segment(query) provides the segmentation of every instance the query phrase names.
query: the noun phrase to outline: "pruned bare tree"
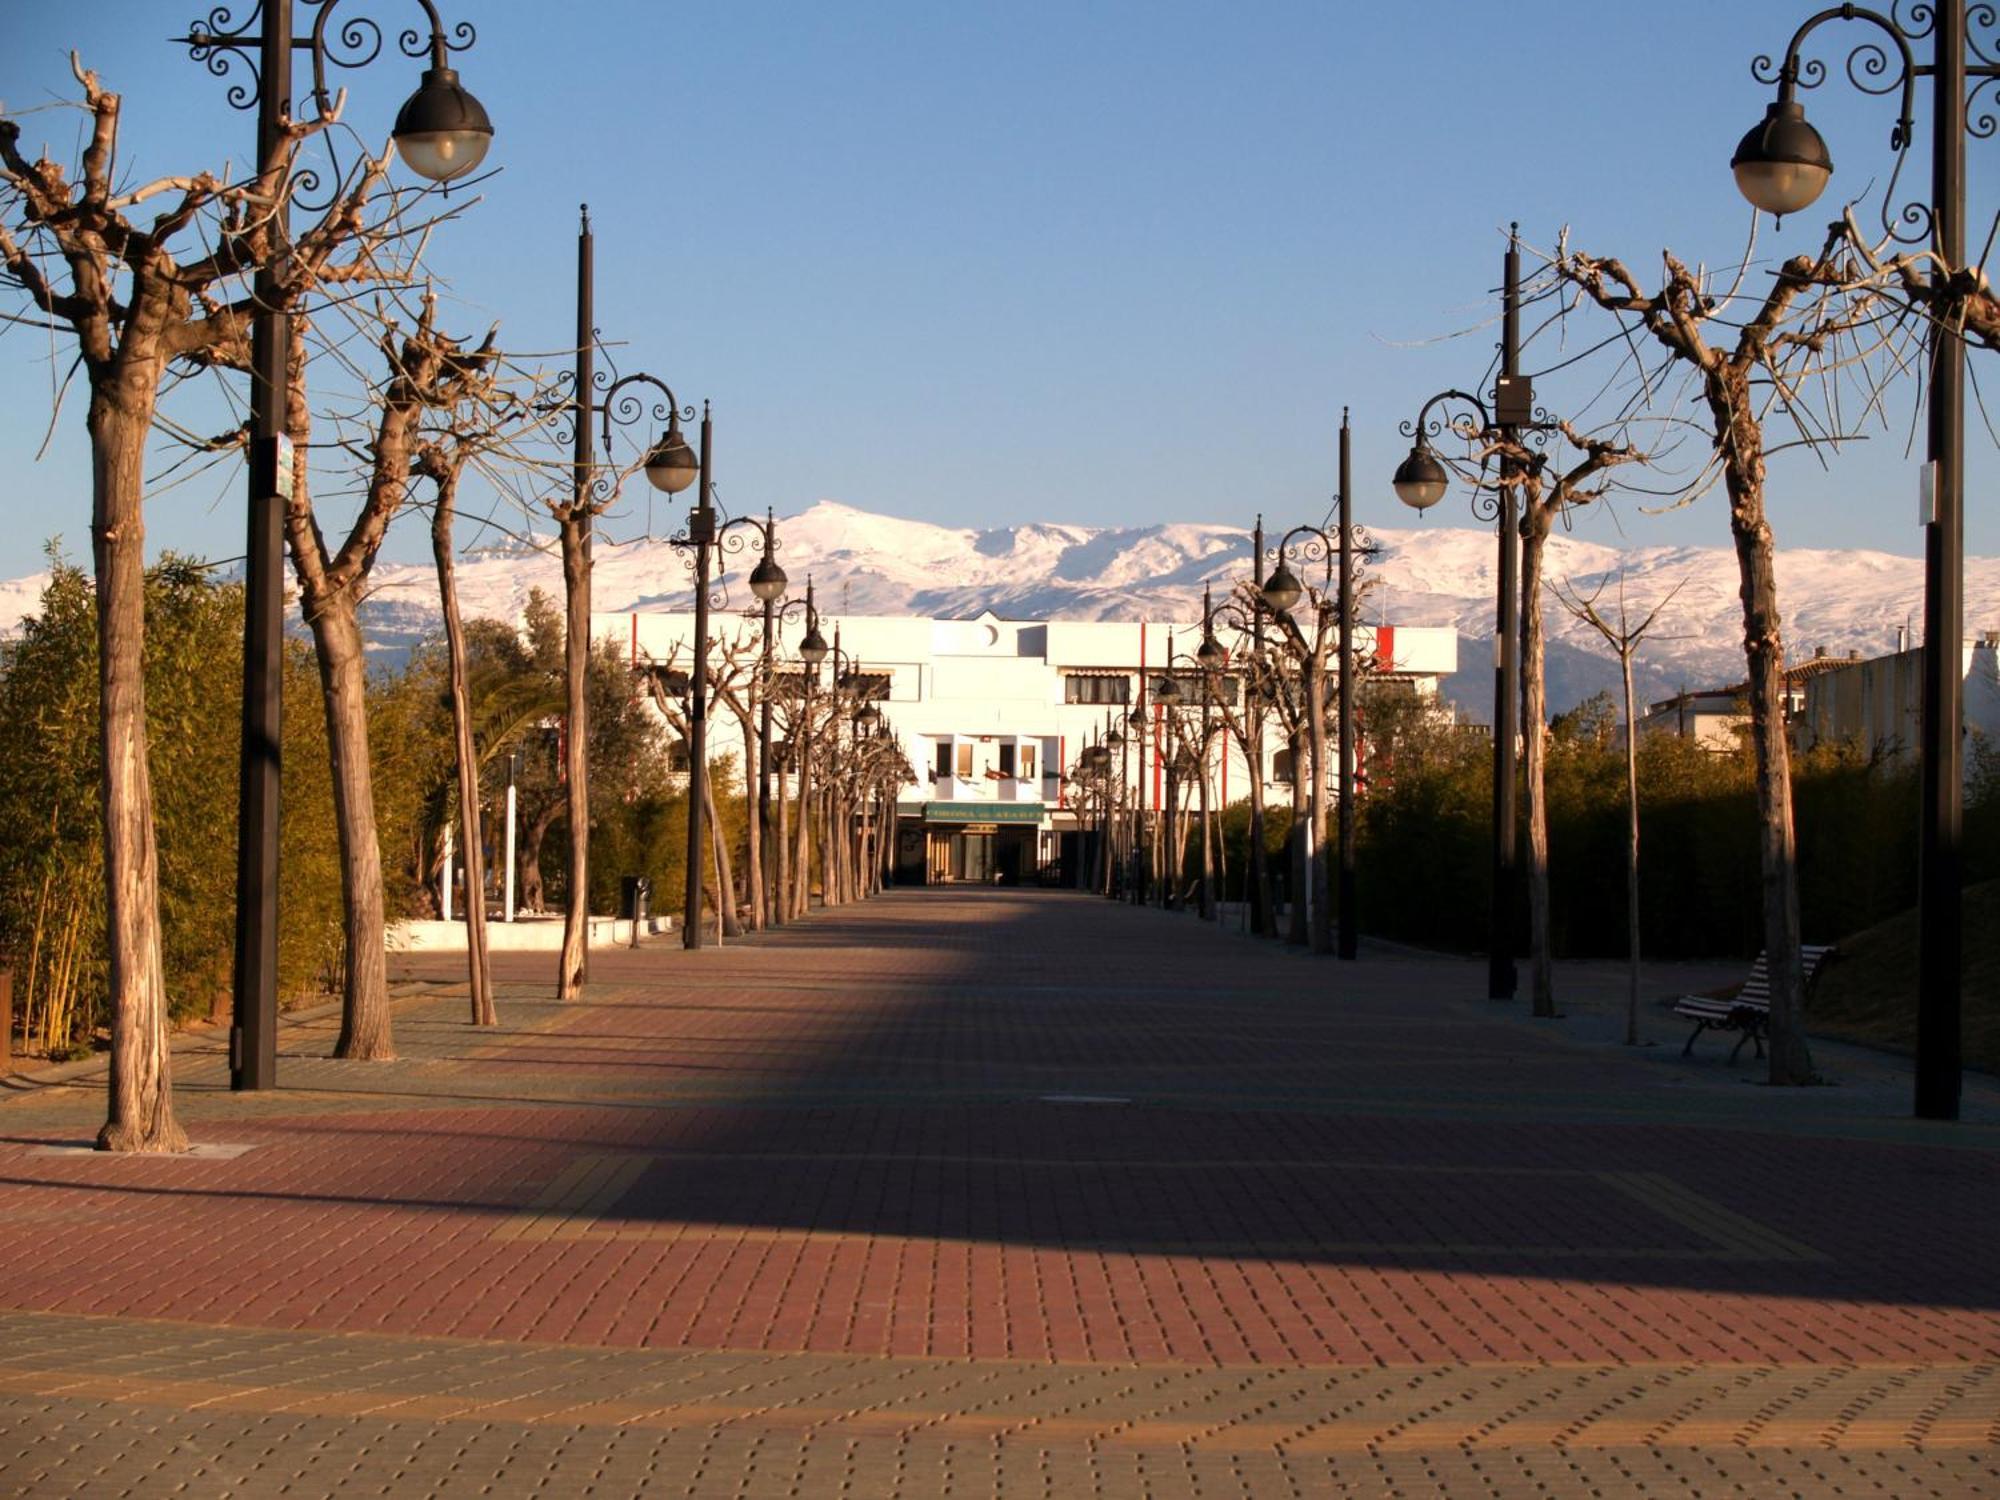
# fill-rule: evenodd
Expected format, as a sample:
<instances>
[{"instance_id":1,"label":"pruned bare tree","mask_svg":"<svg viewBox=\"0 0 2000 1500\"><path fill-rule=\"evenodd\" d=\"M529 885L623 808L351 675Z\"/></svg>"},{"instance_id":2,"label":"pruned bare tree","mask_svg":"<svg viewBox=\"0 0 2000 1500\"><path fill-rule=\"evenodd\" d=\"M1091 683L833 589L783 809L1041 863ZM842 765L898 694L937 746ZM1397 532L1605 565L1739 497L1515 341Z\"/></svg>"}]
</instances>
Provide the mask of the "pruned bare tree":
<instances>
[{"instance_id":1,"label":"pruned bare tree","mask_svg":"<svg viewBox=\"0 0 2000 1500\"><path fill-rule=\"evenodd\" d=\"M122 101L72 54L71 63L91 128L75 175L47 155L31 161L21 148L21 120L0 117L0 260L5 284L51 329L72 334L90 392L87 422L92 448L92 524L100 649L100 724L112 1049L108 1118L98 1145L111 1150L172 1151L186 1145L172 1108L142 665L145 457L163 389L175 367L199 369L246 335L259 308L293 311L318 287L357 285L401 274L387 242L403 232L396 196L382 192L388 152L363 160L306 228L287 235L278 206L289 204L299 177L294 163L304 142L339 123L338 107L284 127L250 177L232 180L210 171L168 176L125 190L115 180ZM254 298L249 282L261 272L263 284ZM156 204L150 221L134 211Z\"/></svg>"},{"instance_id":2,"label":"pruned bare tree","mask_svg":"<svg viewBox=\"0 0 2000 1500\"><path fill-rule=\"evenodd\" d=\"M470 1017L473 1026L497 1025L486 929L485 898L486 871L481 819L481 769L484 759L539 715L541 704L533 698L492 727L500 731L482 755L475 720L464 627L457 591L453 532L461 483L468 468L489 469L495 463L519 465L522 439L541 425L550 408L532 376L509 383L495 350L496 334L491 332L477 351L461 356L447 340L443 379L432 389L430 405L438 419L424 432L412 458L413 470L433 486L431 538L445 632L447 681L453 727L458 809L458 841L463 852ZM432 305L427 298L421 330L434 328Z\"/></svg>"},{"instance_id":3,"label":"pruned bare tree","mask_svg":"<svg viewBox=\"0 0 2000 1500\"><path fill-rule=\"evenodd\" d=\"M1619 575L1615 625L1596 607L1607 582L1585 595L1572 580L1549 580L1548 588L1568 614L1591 627L1618 656L1621 671L1627 812L1626 871L1628 934L1628 982L1625 1045L1638 1045L1641 948L1640 890L1640 831L1637 768L1637 723L1632 664L1639 647L1660 615L1685 584L1685 579L1662 597L1642 619L1633 624L1627 608L1623 574Z\"/></svg>"},{"instance_id":4,"label":"pruned bare tree","mask_svg":"<svg viewBox=\"0 0 2000 1500\"><path fill-rule=\"evenodd\" d=\"M1764 425L1774 411L1791 423L1800 441L1818 447L1850 436L1837 396L1844 381L1863 384L1862 413L1878 415L1884 380L1903 365L1913 322L1908 305L1890 294L1892 274L1857 247L1847 224L1834 224L1817 253L1784 259L1761 290L1748 288L1749 254L1727 289L1668 251L1658 285L1649 291L1623 261L1556 248L1549 261L1558 279L1623 325L1619 348L1632 375L1631 409L1667 409L1671 420L1694 424L1709 438L1710 458L1679 494L1683 504L1719 482L1727 497L1739 572L1759 819L1764 941L1771 979L1770 1078L1774 1084L1803 1084L1816 1079L1804 1028L1795 840L1786 727L1785 666L1774 540L1764 499L1770 443ZM1642 339L1665 357L1657 369L1641 355ZM1692 397L1687 413L1675 407L1684 390Z\"/></svg>"}]
</instances>

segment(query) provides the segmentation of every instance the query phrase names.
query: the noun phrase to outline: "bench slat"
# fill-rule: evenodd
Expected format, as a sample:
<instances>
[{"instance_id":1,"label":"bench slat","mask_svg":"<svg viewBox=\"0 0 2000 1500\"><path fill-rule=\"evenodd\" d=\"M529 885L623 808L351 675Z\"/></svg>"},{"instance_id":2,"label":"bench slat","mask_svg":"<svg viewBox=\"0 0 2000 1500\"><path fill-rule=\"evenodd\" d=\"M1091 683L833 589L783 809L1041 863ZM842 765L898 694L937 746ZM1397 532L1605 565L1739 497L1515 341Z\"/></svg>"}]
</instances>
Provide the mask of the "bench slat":
<instances>
[{"instance_id":1,"label":"bench slat","mask_svg":"<svg viewBox=\"0 0 2000 1500\"><path fill-rule=\"evenodd\" d=\"M1684 995L1673 1005L1673 1013L1697 1022L1697 1036L1701 1028L1728 1029L1760 1027L1770 1008L1770 989L1768 953L1759 953L1738 993L1728 997ZM1834 945L1809 945L1801 945L1800 956L1803 982L1810 987L1819 969L1834 950Z\"/></svg>"}]
</instances>

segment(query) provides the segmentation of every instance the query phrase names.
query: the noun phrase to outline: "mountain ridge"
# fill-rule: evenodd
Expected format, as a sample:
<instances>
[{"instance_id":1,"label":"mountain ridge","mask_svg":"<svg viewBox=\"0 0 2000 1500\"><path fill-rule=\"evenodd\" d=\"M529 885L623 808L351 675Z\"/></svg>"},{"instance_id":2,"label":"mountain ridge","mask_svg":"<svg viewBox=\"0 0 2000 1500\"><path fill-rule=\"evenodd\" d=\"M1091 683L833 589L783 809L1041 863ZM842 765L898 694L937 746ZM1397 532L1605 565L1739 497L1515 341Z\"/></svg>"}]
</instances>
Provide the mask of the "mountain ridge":
<instances>
[{"instance_id":1,"label":"mountain ridge","mask_svg":"<svg viewBox=\"0 0 2000 1500\"><path fill-rule=\"evenodd\" d=\"M822 612L967 617L985 610L1015 618L1198 620L1204 583L1222 593L1249 573L1250 537L1244 528L1183 521L1114 528L1039 521L1004 527L955 527L895 517L826 499L778 521L779 558L798 592L810 573ZM1599 593L1599 608L1614 608L1620 572L1634 619L1679 585L1634 665L1639 691L1647 700L1740 681L1744 675L1736 565L1731 548L1682 545L1623 549L1559 534L1548 541L1545 575ZM1490 715L1496 548L1491 530L1422 525L1368 529L1377 549L1364 565L1364 618L1393 624L1451 626L1461 632L1461 669L1445 688L1473 719ZM1887 654L1905 626L1914 644L1921 620L1921 560L1872 551L1792 548L1778 553L1780 599L1789 658ZM592 582L598 614L691 608L690 574L666 539L652 536L620 544L598 543ZM532 588L560 596L560 564L552 543L477 549L461 557L457 582L466 614L518 620ZM423 564L381 564L372 575L363 618L376 654L399 657L439 628L434 572ZM1617 663L1594 632L1545 598L1550 709L1557 713L1618 682ZM1970 558L1965 566L1967 632L2000 630L2000 558ZM46 572L0 582L0 634L12 633L35 606ZM747 526L733 533L743 550L722 555L721 570L733 609L750 602L742 580L757 554L757 535Z\"/></svg>"}]
</instances>

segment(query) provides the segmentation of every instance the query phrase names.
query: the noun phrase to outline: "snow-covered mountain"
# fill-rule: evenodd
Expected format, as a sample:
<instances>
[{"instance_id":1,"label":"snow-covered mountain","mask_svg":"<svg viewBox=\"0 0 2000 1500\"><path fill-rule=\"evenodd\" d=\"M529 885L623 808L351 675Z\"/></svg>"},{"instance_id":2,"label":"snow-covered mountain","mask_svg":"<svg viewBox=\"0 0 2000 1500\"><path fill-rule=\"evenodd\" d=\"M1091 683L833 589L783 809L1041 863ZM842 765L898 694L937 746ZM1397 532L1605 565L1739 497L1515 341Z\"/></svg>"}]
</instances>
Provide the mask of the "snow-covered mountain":
<instances>
[{"instance_id":1,"label":"snow-covered mountain","mask_svg":"<svg viewBox=\"0 0 2000 1500\"><path fill-rule=\"evenodd\" d=\"M824 500L778 523L781 561L798 589L812 575L823 614L911 614L961 618L989 608L1003 617L1198 619L1203 583L1223 589L1249 572L1249 537L1236 527L1183 523L1133 528L1098 528L1050 523L979 529L899 519ZM1640 690L1648 698L1742 679L1736 563L1728 547L1614 548L1558 535L1548 544L1547 575L1588 592L1602 586L1599 609L1615 611L1621 573L1628 609L1636 620L1680 585L1641 651ZM1461 633L1461 671L1446 689L1476 718L1490 708L1495 547L1489 530L1421 526L1371 529L1379 552L1367 565L1366 616L1394 624L1455 626ZM1779 576L1786 637L1794 661L1815 653L1876 655L1895 649L1900 627L1920 630L1922 563L1878 552L1792 549L1780 552ZM603 613L691 608L688 574L678 552L661 539L615 545L600 540L595 553L594 608ZM457 585L467 615L518 619L533 587L560 596L560 566L552 544L475 552L461 560ZM437 629L436 583L429 566L384 564L375 571L366 617L376 649L398 654ZM1550 703L1557 712L1618 681L1615 661L1594 632L1548 601ZM2000 630L2000 559L1978 558L1966 563L1966 622L1970 631ZM46 574L0 583L0 634L31 610ZM727 561L733 602L750 603L741 579L755 555L753 546Z\"/></svg>"}]
</instances>

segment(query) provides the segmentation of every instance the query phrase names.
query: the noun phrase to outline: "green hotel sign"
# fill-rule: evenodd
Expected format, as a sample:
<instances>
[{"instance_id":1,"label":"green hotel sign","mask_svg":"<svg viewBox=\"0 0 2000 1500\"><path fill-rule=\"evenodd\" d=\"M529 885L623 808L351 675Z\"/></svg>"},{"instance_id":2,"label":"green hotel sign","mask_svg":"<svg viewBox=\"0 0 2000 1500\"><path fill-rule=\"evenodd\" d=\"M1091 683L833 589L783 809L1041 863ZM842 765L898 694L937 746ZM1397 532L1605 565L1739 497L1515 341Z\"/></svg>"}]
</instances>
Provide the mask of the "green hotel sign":
<instances>
[{"instance_id":1,"label":"green hotel sign","mask_svg":"<svg viewBox=\"0 0 2000 1500\"><path fill-rule=\"evenodd\" d=\"M925 823L972 823L1026 825L1039 825L1043 815L1043 803L931 802L925 805L924 818Z\"/></svg>"}]
</instances>

